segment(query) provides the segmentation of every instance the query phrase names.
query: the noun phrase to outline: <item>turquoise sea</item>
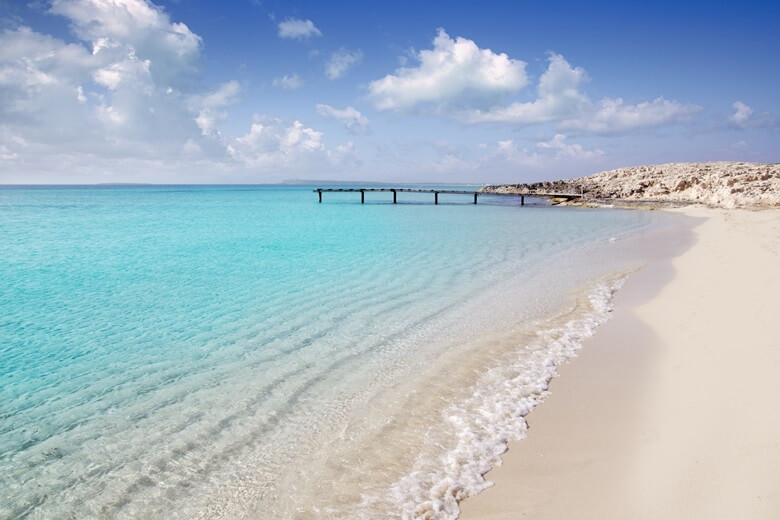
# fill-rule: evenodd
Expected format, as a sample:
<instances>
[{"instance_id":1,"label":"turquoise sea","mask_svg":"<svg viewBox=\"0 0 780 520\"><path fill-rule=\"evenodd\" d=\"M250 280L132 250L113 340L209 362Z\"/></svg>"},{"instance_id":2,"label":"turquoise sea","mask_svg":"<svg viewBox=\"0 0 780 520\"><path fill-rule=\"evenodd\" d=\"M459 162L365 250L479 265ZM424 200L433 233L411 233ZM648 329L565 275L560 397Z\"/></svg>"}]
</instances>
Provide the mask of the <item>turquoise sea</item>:
<instances>
[{"instance_id":1,"label":"turquoise sea","mask_svg":"<svg viewBox=\"0 0 780 520\"><path fill-rule=\"evenodd\" d=\"M401 194L395 206L390 194L369 193L361 206L358 194L325 194L321 205L309 186L0 187L0 518L347 518L454 517L459 499L484 487L480 474L493 463L508 439L524 435L523 415L543 396L555 364L565 359L608 313L610 297L622 273L646 260L628 246L668 218L651 212L553 207L540 200L522 207L512 197L482 196L476 206L468 196L443 194L435 207L432 195Z\"/></svg>"}]
</instances>

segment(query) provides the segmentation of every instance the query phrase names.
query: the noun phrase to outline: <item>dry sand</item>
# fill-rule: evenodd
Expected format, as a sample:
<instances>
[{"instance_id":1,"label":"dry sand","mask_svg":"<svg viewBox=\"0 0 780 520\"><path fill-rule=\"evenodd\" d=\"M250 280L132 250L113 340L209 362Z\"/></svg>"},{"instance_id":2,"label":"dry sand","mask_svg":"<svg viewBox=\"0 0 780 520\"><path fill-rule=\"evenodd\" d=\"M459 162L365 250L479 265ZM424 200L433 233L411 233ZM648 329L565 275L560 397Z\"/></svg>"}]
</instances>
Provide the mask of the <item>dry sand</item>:
<instances>
[{"instance_id":1,"label":"dry sand","mask_svg":"<svg viewBox=\"0 0 780 520\"><path fill-rule=\"evenodd\" d=\"M511 444L502 465L486 475L497 485L461 503L462 519L569 519L780 519L780 246L780 212L688 208L682 212L707 219L695 229L696 243L679 257L652 263L631 277L616 297L614 316L584 346L578 358L560 369L561 376L551 383L552 395L528 416L529 438Z\"/></svg>"}]
</instances>

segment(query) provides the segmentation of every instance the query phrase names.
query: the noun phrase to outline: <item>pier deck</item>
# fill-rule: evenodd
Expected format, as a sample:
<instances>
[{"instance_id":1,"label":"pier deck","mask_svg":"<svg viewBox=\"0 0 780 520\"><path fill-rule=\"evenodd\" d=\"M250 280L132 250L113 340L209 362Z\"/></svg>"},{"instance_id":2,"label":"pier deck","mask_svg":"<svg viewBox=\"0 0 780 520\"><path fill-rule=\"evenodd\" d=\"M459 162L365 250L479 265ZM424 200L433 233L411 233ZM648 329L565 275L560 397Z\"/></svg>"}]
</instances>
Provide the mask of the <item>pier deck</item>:
<instances>
[{"instance_id":1,"label":"pier deck","mask_svg":"<svg viewBox=\"0 0 780 520\"><path fill-rule=\"evenodd\" d=\"M582 198L583 194L550 193L542 192L512 193L483 193L478 191L435 189L409 188L317 188L312 191L318 193L318 202L322 203L322 194L325 192L361 192L361 203L365 203L365 192L393 192L393 204L397 203L397 193L401 192L420 193L430 193L434 194L434 204L438 204L438 196L440 193L449 194L473 195L473 203L477 205L478 195L521 196L521 205L524 205L524 201L526 196L534 197L557 198L568 200Z\"/></svg>"}]
</instances>

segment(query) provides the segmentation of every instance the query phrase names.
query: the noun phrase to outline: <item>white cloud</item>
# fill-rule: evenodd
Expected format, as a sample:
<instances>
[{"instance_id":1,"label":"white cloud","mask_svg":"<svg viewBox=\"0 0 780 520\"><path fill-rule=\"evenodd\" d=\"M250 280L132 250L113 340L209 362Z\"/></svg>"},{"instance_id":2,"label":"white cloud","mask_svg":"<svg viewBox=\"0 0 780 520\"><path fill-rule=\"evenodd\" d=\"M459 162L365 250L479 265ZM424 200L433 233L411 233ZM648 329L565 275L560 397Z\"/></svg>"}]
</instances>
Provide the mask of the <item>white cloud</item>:
<instances>
[{"instance_id":1,"label":"white cloud","mask_svg":"<svg viewBox=\"0 0 780 520\"><path fill-rule=\"evenodd\" d=\"M439 160L429 163L427 167L437 173L444 173L449 174L453 172L471 172L477 170L480 166L480 162L466 160L455 154L448 153L443 155Z\"/></svg>"},{"instance_id":2,"label":"white cloud","mask_svg":"<svg viewBox=\"0 0 780 520\"><path fill-rule=\"evenodd\" d=\"M356 152L355 146L352 141L348 141L344 144L336 146L332 152L328 151L328 160L331 165L341 171L345 168L355 168L361 166L362 162Z\"/></svg>"},{"instance_id":3,"label":"white cloud","mask_svg":"<svg viewBox=\"0 0 780 520\"><path fill-rule=\"evenodd\" d=\"M736 111L729 118L729 120L736 125L742 127L746 126L754 112L752 108L744 103L740 101L736 101L731 107Z\"/></svg>"},{"instance_id":4,"label":"white cloud","mask_svg":"<svg viewBox=\"0 0 780 520\"><path fill-rule=\"evenodd\" d=\"M536 100L529 102L516 102L504 107L494 108L488 111L475 110L467 114L467 121L472 122L508 122L520 124L532 124L558 120L571 114L580 112L590 102L580 90L580 86L587 78L585 71L581 68L572 66L560 55L552 53L549 57L549 64L547 70L542 74L537 89L538 96Z\"/></svg>"},{"instance_id":5,"label":"white cloud","mask_svg":"<svg viewBox=\"0 0 780 520\"><path fill-rule=\"evenodd\" d=\"M485 111L473 110L458 116L470 123L488 122L527 125L550 122L556 123L562 128L604 134L623 132L685 121L698 111L700 107L659 98L634 104L625 104L622 98L604 98L595 104L581 89L582 84L587 78L584 68L572 67L561 55L551 53L548 68L541 76L537 90L537 99L529 102L514 102L507 106L497 106Z\"/></svg>"},{"instance_id":6,"label":"white cloud","mask_svg":"<svg viewBox=\"0 0 780 520\"><path fill-rule=\"evenodd\" d=\"M545 163L545 150L541 147L529 149L518 146L513 139L505 139L488 146L487 151L479 160L480 164L483 169L506 169L507 166L514 167L519 166L532 167L536 168ZM551 162L548 157L547 162Z\"/></svg>"},{"instance_id":7,"label":"white cloud","mask_svg":"<svg viewBox=\"0 0 780 520\"><path fill-rule=\"evenodd\" d=\"M93 133L94 108L80 101L80 97L86 97L82 85L93 84L92 73L103 66L105 62L92 55L83 46L66 43L58 39L37 33L26 27L6 31L0 33L0 116L0 142L21 157L23 148L28 147L33 143L47 143L48 147L67 143L71 145Z\"/></svg>"},{"instance_id":8,"label":"white cloud","mask_svg":"<svg viewBox=\"0 0 780 520\"><path fill-rule=\"evenodd\" d=\"M537 143L537 148L541 150L551 150L555 152L557 158L564 158L587 159L603 156L604 152L600 149L586 150L581 144L567 144L565 141L567 137L563 134L556 134L550 141L542 141Z\"/></svg>"},{"instance_id":9,"label":"white cloud","mask_svg":"<svg viewBox=\"0 0 780 520\"><path fill-rule=\"evenodd\" d=\"M518 147L512 139L498 141L492 148L487 155L482 158L482 163L490 167L495 167L496 163L501 162L521 165L541 167L563 162L599 159L604 156L604 152L599 149L588 150L579 144L567 144L565 134L557 134L549 140L537 142L535 147L531 149Z\"/></svg>"},{"instance_id":10,"label":"white cloud","mask_svg":"<svg viewBox=\"0 0 780 520\"><path fill-rule=\"evenodd\" d=\"M600 100L598 104L589 106L587 110L571 119L562 122L561 128L581 130L593 133L605 134L622 132L682 122L686 121L701 109L698 106L680 103L659 97L652 101L644 101L637 104L625 104L621 98L611 99L607 98Z\"/></svg>"},{"instance_id":11,"label":"white cloud","mask_svg":"<svg viewBox=\"0 0 780 520\"><path fill-rule=\"evenodd\" d=\"M17 159L17 154L11 151L8 147L4 145L0 145L0 161L11 161Z\"/></svg>"},{"instance_id":12,"label":"white cloud","mask_svg":"<svg viewBox=\"0 0 780 520\"><path fill-rule=\"evenodd\" d=\"M118 87L122 80L121 68L121 64L115 64L110 67L105 69L99 69L93 74L93 78L96 83L105 87L111 90L114 90Z\"/></svg>"},{"instance_id":13,"label":"white cloud","mask_svg":"<svg viewBox=\"0 0 780 520\"><path fill-rule=\"evenodd\" d=\"M548 140L537 142L533 148L523 148L517 145L513 139L502 140L487 147L487 152L479 160L481 169L488 171L505 171L508 166L518 166L531 167L535 170L541 171L547 169L554 168L558 165L573 164L578 164L584 161L598 161L604 157L604 152L599 149L587 149L579 144L570 144L566 142L567 137L563 134L557 134Z\"/></svg>"},{"instance_id":14,"label":"white cloud","mask_svg":"<svg viewBox=\"0 0 780 520\"><path fill-rule=\"evenodd\" d=\"M364 129L368 127L370 121L363 114L353 107L349 106L343 109L338 109L326 104L316 104L317 113L323 117L336 120L342 122L348 131L353 132L359 129Z\"/></svg>"},{"instance_id":15,"label":"white cloud","mask_svg":"<svg viewBox=\"0 0 780 520\"><path fill-rule=\"evenodd\" d=\"M0 58L0 69L17 68L19 64L32 64L34 70L27 70L29 78L36 78L35 71L43 73L52 80L42 87L40 74L37 79L38 87L4 94L4 98L12 97L18 118L7 123L9 132L23 137L30 147L41 146L54 153L56 143L69 147L62 152L72 152L74 148L101 154L138 154L152 156L178 151L189 134L198 130L186 96L165 95L166 90L191 89L192 77L198 70L202 40L184 24L172 21L162 9L145 0L53 0L50 12L66 17L73 33L82 43L66 44L61 40L26 29L3 32L1 46L6 50Z\"/></svg>"},{"instance_id":16,"label":"white cloud","mask_svg":"<svg viewBox=\"0 0 780 520\"><path fill-rule=\"evenodd\" d=\"M563 169L582 168L584 164L599 164L606 155L599 149L588 149L580 144L569 144L564 134L557 134L550 139L537 142L532 146L523 147L511 139L500 140L492 144L483 143L477 146L475 150L471 150L466 146L457 146L446 143L433 143L437 152L437 158L422 165L422 169L447 175L450 180L454 178L480 178L502 176L509 181L518 182L518 176L538 179L550 172L559 171Z\"/></svg>"},{"instance_id":17,"label":"white cloud","mask_svg":"<svg viewBox=\"0 0 780 520\"><path fill-rule=\"evenodd\" d=\"M293 172L313 176L335 170L341 172L346 168L351 168L361 165L353 142L349 141L334 148L328 148L322 140L323 134L297 120L290 123L277 118L269 118L255 115L255 120L247 134L235 139L225 140L227 150L232 159L241 165L256 171L279 173L280 168L289 173Z\"/></svg>"},{"instance_id":18,"label":"white cloud","mask_svg":"<svg viewBox=\"0 0 780 520\"><path fill-rule=\"evenodd\" d=\"M188 139L182 146L182 155L185 157L194 158L203 156L203 150L201 146L192 139Z\"/></svg>"},{"instance_id":19,"label":"white cloud","mask_svg":"<svg viewBox=\"0 0 780 520\"><path fill-rule=\"evenodd\" d=\"M225 119L228 116L224 109L238 102L241 91L241 86L237 81L233 80L220 85L216 90L202 95L195 95L190 98L188 104L191 111L198 113L194 120L200 129L203 136L207 136L216 134L216 123ZM166 91L167 94L172 94L173 92Z\"/></svg>"},{"instance_id":20,"label":"white cloud","mask_svg":"<svg viewBox=\"0 0 780 520\"><path fill-rule=\"evenodd\" d=\"M19 89L41 87L64 83L77 84L90 76L91 71L99 64L95 58L80 45L66 43L61 40L35 32L28 27L23 26L13 30L5 29L0 36L0 87Z\"/></svg>"},{"instance_id":21,"label":"white cloud","mask_svg":"<svg viewBox=\"0 0 780 520\"><path fill-rule=\"evenodd\" d=\"M735 112L727 119L732 127L743 129L774 128L780 127L780 116L767 112L756 113L754 109L741 101L737 101L731 105Z\"/></svg>"},{"instance_id":22,"label":"white cloud","mask_svg":"<svg viewBox=\"0 0 780 520\"><path fill-rule=\"evenodd\" d=\"M241 86L237 81L232 80L221 85L213 92L207 94L201 98L200 104L205 108L220 109L232 105L238 102L238 97L241 92Z\"/></svg>"},{"instance_id":23,"label":"white cloud","mask_svg":"<svg viewBox=\"0 0 780 520\"><path fill-rule=\"evenodd\" d=\"M290 18L283 21L278 24L278 35L283 38L303 39L322 35L321 31L317 28L311 20L294 19Z\"/></svg>"},{"instance_id":24,"label":"white cloud","mask_svg":"<svg viewBox=\"0 0 780 520\"><path fill-rule=\"evenodd\" d=\"M206 136L211 135L215 132L216 121L224 118L220 114L208 109L202 109L194 119L196 123L201 130L202 135Z\"/></svg>"},{"instance_id":25,"label":"white cloud","mask_svg":"<svg viewBox=\"0 0 780 520\"><path fill-rule=\"evenodd\" d=\"M350 51L346 49L340 49L340 50L332 54L325 66L325 73L328 78L332 80L340 78L351 68L359 64L363 58L363 54L362 50Z\"/></svg>"},{"instance_id":26,"label":"white cloud","mask_svg":"<svg viewBox=\"0 0 780 520\"><path fill-rule=\"evenodd\" d=\"M148 94L153 88L153 81L150 70L151 62L149 59L141 60L136 56L133 49L129 49L126 55L121 60L110 64L103 68L96 70L93 74L93 78L94 82L110 90L115 91L123 84L129 84L129 88L134 88L142 90Z\"/></svg>"},{"instance_id":27,"label":"white cloud","mask_svg":"<svg viewBox=\"0 0 780 520\"><path fill-rule=\"evenodd\" d=\"M326 149L322 141L322 133L304 126L301 122L296 120L289 126L279 119L273 119L265 122L258 121L252 124L249 132L245 135L234 140L227 145L228 152L234 159L248 166L255 167L283 166L296 164L314 155L322 155L326 153Z\"/></svg>"},{"instance_id":28,"label":"white cloud","mask_svg":"<svg viewBox=\"0 0 780 520\"><path fill-rule=\"evenodd\" d=\"M479 48L474 41L460 37L453 40L441 27L433 42L433 49L422 50L415 56L419 63L417 67L401 67L392 74L370 83L369 87L370 95L376 107L382 110L406 110L423 104L444 105L480 105L519 91L527 84L524 62L510 58L505 54Z\"/></svg>"},{"instance_id":29,"label":"white cloud","mask_svg":"<svg viewBox=\"0 0 780 520\"><path fill-rule=\"evenodd\" d=\"M284 75L284 76L275 78L272 83L273 86L278 87L289 90L295 90L302 87L304 83L302 79L296 74L290 75Z\"/></svg>"},{"instance_id":30,"label":"white cloud","mask_svg":"<svg viewBox=\"0 0 780 520\"><path fill-rule=\"evenodd\" d=\"M201 47L201 38L195 34L183 23L171 21L169 15L161 8L145 0L52 0L51 12L67 17L75 34L81 39L92 43L93 53L126 54L130 48L139 61L150 60L152 75L158 80L167 81L196 70Z\"/></svg>"},{"instance_id":31,"label":"white cloud","mask_svg":"<svg viewBox=\"0 0 780 520\"><path fill-rule=\"evenodd\" d=\"M297 121L290 123L260 117L246 135L235 138L220 133L220 123L227 118L227 108L238 102L243 89L237 81L227 81L206 91L196 88L201 57L201 39L183 24L172 21L162 9L144 0L56 0L52 5L52 13L65 16L78 43L68 43L25 27L0 32L0 165L0 179L8 182L77 181L127 179L197 181L201 171L210 171L212 175L244 175L247 180L259 175L288 175L284 167L326 170L325 166L356 164L354 145L348 142L329 150L323 142L321 133ZM286 77L286 84L291 85L298 76ZM160 172L156 178L144 172ZM265 165L273 166L271 170L257 167Z\"/></svg>"}]
</instances>

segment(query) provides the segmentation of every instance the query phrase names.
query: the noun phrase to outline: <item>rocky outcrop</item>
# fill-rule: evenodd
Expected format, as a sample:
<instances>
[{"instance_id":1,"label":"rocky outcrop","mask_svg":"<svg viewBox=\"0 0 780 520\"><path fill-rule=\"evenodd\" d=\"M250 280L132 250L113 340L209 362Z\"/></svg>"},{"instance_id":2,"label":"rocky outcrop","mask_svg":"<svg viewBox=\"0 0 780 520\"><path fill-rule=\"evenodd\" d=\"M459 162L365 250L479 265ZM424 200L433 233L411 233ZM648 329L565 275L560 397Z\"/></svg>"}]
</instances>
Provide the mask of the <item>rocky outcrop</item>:
<instances>
[{"instance_id":1,"label":"rocky outcrop","mask_svg":"<svg viewBox=\"0 0 780 520\"><path fill-rule=\"evenodd\" d=\"M586 201L691 204L702 204L726 208L741 207L780 207L780 164L747 163L741 162L712 162L708 163L679 163L621 168L574 179L526 184L494 185L485 187L482 191L490 193L523 193L536 192L559 193L584 193Z\"/></svg>"}]
</instances>

